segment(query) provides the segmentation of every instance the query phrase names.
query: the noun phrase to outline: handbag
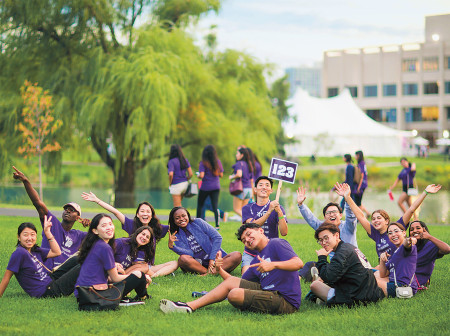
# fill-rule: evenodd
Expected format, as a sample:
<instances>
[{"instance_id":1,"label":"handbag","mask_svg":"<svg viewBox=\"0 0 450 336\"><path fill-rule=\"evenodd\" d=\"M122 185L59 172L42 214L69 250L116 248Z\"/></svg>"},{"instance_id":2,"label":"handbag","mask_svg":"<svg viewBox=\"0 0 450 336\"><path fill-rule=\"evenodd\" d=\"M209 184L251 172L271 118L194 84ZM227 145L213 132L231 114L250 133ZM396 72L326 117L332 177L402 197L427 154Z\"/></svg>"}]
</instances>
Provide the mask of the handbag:
<instances>
[{"instance_id":1,"label":"handbag","mask_svg":"<svg viewBox=\"0 0 450 336\"><path fill-rule=\"evenodd\" d=\"M407 195L410 196L417 196L418 194L418 188L416 187L409 187L409 174L407 177L408 188L407 191ZM413 182L414 184L414 181Z\"/></svg>"},{"instance_id":2,"label":"handbag","mask_svg":"<svg viewBox=\"0 0 450 336\"><path fill-rule=\"evenodd\" d=\"M230 194L235 196L238 195L243 192L243 184L241 178L236 178L230 182L229 189Z\"/></svg>"},{"instance_id":3,"label":"handbag","mask_svg":"<svg viewBox=\"0 0 450 336\"><path fill-rule=\"evenodd\" d=\"M92 286L77 286L79 310L91 311L110 310L114 310L118 308L120 303L125 286L125 280L117 283L108 285L108 289L104 290L97 290Z\"/></svg>"},{"instance_id":4,"label":"handbag","mask_svg":"<svg viewBox=\"0 0 450 336\"><path fill-rule=\"evenodd\" d=\"M394 270L394 278L396 289L396 294L397 298L400 298L405 299L413 297L414 294L412 289L411 286L413 279L415 276L415 274L413 274L409 285L400 287L397 284L395 272L395 268Z\"/></svg>"},{"instance_id":5,"label":"handbag","mask_svg":"<svg viewBox=\"0 0 450 336\"><path fill-rule=\"evenodd\" d=\"M184 197L188 198L192 197L196 195L198 195L198 185L195 183L191 183L189 180L189 183L185 193L184 192Z\"/></svg>"}]
</instances>

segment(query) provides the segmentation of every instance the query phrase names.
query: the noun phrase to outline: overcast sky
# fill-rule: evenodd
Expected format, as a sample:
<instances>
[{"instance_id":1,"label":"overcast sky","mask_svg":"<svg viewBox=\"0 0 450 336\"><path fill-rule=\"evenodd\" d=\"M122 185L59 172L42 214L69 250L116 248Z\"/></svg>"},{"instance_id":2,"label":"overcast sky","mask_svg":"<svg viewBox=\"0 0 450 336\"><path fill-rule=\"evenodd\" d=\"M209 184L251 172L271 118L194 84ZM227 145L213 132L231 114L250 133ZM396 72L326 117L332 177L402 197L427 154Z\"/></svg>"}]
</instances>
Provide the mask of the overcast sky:
<instances>
[{"instance_id":1,"label":"overcast sky","mask_svg":"<svg viewBox=\"0 0 450 336\"><path fill-rule=\"evenodd\" d=\"M296 67L304 65L310 65L322 60L324 50L419 42L424 41L425 15L450 14L450 0L379 0L375 1L357 0L223 0L219 15L212 13L201 19L196 29L198 33L205 35L211 25L217 25L218 48L221 50L229 48L244 51L256 57L259 61L277 64L279 70L289 67Z\"/></svg>"}]
</instances>

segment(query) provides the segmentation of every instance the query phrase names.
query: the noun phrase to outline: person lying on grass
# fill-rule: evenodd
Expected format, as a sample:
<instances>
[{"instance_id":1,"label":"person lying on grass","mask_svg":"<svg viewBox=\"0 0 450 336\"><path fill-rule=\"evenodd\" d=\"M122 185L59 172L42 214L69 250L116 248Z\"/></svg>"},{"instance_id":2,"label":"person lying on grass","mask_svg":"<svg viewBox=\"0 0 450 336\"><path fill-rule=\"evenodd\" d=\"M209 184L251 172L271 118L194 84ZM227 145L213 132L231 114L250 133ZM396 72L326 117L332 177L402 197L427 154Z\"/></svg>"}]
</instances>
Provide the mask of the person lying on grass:
<instances>
[{"instance_id":1,"label":"person lying on grass","mask_svg":"<svg viewBox=\"0 0 450 336\"><path fill-rule=\"evenodd\" d=\"M52 221L51 217L44 216L44 227L43 234L46 238L51 248L41 248L36 244L37 238L37 231L34 224L27 222L22 223L18 228L18 240L16 250L12 253L3 278L0 284L0 298L6 289L12 276L15 275L19 284L27 294L33 297L57 297L73 293L75 283L79 273L79 266L64 274L60 272L55 276L44 264L45 260L49 258L54 258L61 255L61 250L52 233L51 234Z\"/></svg>"},{"instance_id":2,"label":"person lying on grass","mask_svg":"<svg viewBox=\"0 0 450 336\"><path fill-rule=\"evenodd\" d=\"M96 203L103 208L115 215L122 225L122 229L127 232L130 237L139 227L148 226L153 230L152 240L153 248L156 253L156 245L161 239L165 237L169 229L169 225L162 225L156 215L154 207L149 202L141 202L137 207L134 219L128 218L124 214L114 207L98 198L93 192L83 192L81 196L84 200ZM157 265L154 264L155 260L155 254L153 254L151 261L148 263L149 269L147 273L152 277L163 276L173 273L178 267L178 261L171 261Z\"/></svg>"},{"instance_id":3,"label":"person lying on grass","mask_svg":"<svg viewBox=\"0 0 450 336\"><path fill-rule=\"evenodd\" d=\"M268 176L259 176L255 182L254 192L257 201L246 205L242 209L242 222L245 223L253 222L261 226L264 230L265 235L269 238L279 238L279 232L282 236L286 236L288 232L287 222L284 208L276 200L270 201L269 197L272 192L273 181ZM245 248L242 259L241 269L242 275L248 268L253 258L257 255L256 251Z\"/></svg>"},{"instance_id":4,"label":"person lying on grass","mask_svg":"<svg viewBox=\"0 0 450 336\"><path fill-rule=\"evenodd\" d=\"M396 246L390 241L387 232L387 228L390 223L390 218L386 211L382 210L375 210L372 214L372 225L362 211L356 204L351 197L350 192L350 188L346 183L342 184L336 183L335 190L338 195L343 196L358 220L366 231L368 236L375 241L378 258L384 252L391 254L396 250ZM414 202L409 209L405 211L404 215L397 220L397 222L408 228L409 222L414 213L422 203L428 194L432 194L436 193L441 189L441 185L432 184L427 186Z\"/></svg>"},{"instance_id":5,"label":"person lying on grass","mask_svg":"<svg viewBox=\"0 0 450 336\"><path fill-rule=\"evenodd\" d=\"M411 286L414 295L417 292L418 286L415 276L417 260L417 247L415 246L417 239L413 237L406 238L406 233L404 227L398 223L391 223L388 227L388 235L390 240L397 248L391 255L386 252L383 252L380 257L380 270L376 273L378 285L383 291L386 297L396 297L396 286Z\"/></svg>"},{"instance_id":6,"label":"person lying on grass","mask_svg":"<svg viewBox=\"0 0 450 336\"><path fill-rule=\"evenodd\" d=\"M436 238L430 234L427 225L421 221L414 221L410 224L409 231L409 236L417 239L417 256L416 273L417 281L421 288L419 289L425 289L429 284L432 272L433 272L435 264L435 260L441 258L445 255L450 253L450 246L446 243Z\"/></svg>"},{"instance_id":7,"label":"person lying on grass","mask_svg":"<svg viewBox=\"0 0 450 336\"><path fill-rule=\"evenodd\" d=\"M42 226L44 223L44 217L52 218L52 222L51 233L61 249L61 255L54 258L48 259L44 263L49 269L53 269L60 265L76 253L87 233L83 231L72 229L75 222L79 220L84 227L89 226L89 219L81 219L81 209L79 205L73 202L63 205L64 212L63 213L61 222L50 212L45 204L40 198L37 192L32 186L29 180L23 173L13 166L14 171L13 178L22 182L29 197L38 212ZM42 247L47 249L51 247L46 237L43 233L42 242Z\"/></svg>"},{"instance_id":8,"label":"person lying on grass","mask_svg":"<svg viewBox=\"0 0 450 336\"><path fill-rule=\"evenodd\" d=\"M382 290L378 287L376 279L372 270L366 266L367 261L364 255L354 246L341 240L339 228L335 225L327 223L323 223L315 232L314 236L317 241L322 247L320 250L316 251L318 258L316 265L320 279L313 281L311 285L311 290L317 297L326 302L327 306L342 305L346 305L350 307L357 304L366 304L370 302L376 302L384 298ZM328 263L327 256L333 251L334 257Z\"/></svg>"},{"instance_id":9,"label":"person lying on grass","mask_svg":"<svg viewBox=\"0 0 450 336\"><path fill-rule=\"evenodd\" d=\"M276 238L270 239L264 234L264 230L256 223L246 223L240 227L236 235L246 247L258 251L258 255L253 259L249 269L243 274L242 279L231 275L225 271L223 267L224 261L219 250L217 254L215 267L224 280L222 283L205 295L196 300L188 302L175 302L164 299L160 301L160 309L165 313L179 312L184 313L190 313L202 307L228 299L231 305L239 309L274 314L289 314L297 311L301 303L301 291L300 282L297 271L303 266L302 260L297 256L288 242L282 239Z\"/></svg>"},{"instance_id":10,"label":"person lying on grass","mask_svg":"<svg viewBox=\"0 0 450 336\"><path fill-rule=\"evenodd\" d=\"M223 256L223 267L225 271L231 272L238 266L241 261L241 253L236 251L228 254L221 249L222 237L212 226L200 218L191 219L190 213L184 207L174 207L169 214L169 219L170 233L168 247L180 256L178 260L179 267L185 272L205 275L209 273L216 274L216 270L214 263L216 254L220 250Z\"/></svg>"}]
</instances>

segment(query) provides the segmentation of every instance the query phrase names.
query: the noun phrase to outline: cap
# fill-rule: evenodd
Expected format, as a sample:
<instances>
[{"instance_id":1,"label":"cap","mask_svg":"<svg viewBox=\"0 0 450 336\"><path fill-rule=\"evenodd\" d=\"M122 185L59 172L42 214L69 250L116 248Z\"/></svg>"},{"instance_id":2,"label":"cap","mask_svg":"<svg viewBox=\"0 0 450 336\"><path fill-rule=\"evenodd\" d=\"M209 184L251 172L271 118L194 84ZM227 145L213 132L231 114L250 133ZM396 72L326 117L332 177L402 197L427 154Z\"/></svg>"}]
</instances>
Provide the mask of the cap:
<instances>
[{"instance_id":1,"label":"cap","mask_svg":"<svg viewBox=\"0 0 450 336\"><path fill-rule=\"evenodd\" d=\"M74 202L69 202L71 203L68 203L64 205L63 204L63 208L67 207L65 206L69 206L73 207L78 213L80 217L81 215L81 209L80 205Z\"/></svg>"}]
</instances>

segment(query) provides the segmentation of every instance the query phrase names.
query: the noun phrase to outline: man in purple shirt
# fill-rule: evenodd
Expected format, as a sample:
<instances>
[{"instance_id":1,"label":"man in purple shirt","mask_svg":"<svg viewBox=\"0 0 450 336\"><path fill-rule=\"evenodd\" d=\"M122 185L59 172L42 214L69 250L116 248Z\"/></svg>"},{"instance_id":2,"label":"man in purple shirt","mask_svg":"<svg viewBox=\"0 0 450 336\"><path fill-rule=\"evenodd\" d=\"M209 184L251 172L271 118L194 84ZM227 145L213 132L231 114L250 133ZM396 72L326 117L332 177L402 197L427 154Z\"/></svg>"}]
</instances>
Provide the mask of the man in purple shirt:
<instances>
[{"instance_id":1,"label":"man in purple shirt","mask_svg":"<svg viewBox=\"0 0 450 336\"><path fill-rule=\"evenodd\" d=\"M259 225L263 228L265 234L269 239L274 238L279 238L279 231L282 236L286 236L288 232L287 222L284 209L276 200L270 201L269 197L272 192L273 182L268 176L260 176L255 182L254 193L256 196L256 202L245 205L242 209L242 222L245 223L253 222ZM245 247L241 265L242 269L242 275L248 269L253 258L257 255L257 251Z\"/></svg>"},{"instance_id":2,"label":"man in purple shirt","mask_svg":"<svg viewBox=\"0 0 450 336\"><path fill-rule=\"evenodd\" d=\"M223 270L220 250L216 257L216 269L225 281L205 295L196 300L188 302L175 302L164 299L160 301L160 309L165 313L179 312L184 313L190 313L201 307L228 299L231 304L238 309L275 314L287 314L297 312L301 302L301 291L300 282L297 271L304 265L301 259L297 256L288 242L284 240L275 238L269 240L260 226L254 223L246 223L241 226L236 235L248 248L258 251L258 256L254 258L249 270L243 275L242 279L232 276Z\"/></svg>"}]
</instances>

